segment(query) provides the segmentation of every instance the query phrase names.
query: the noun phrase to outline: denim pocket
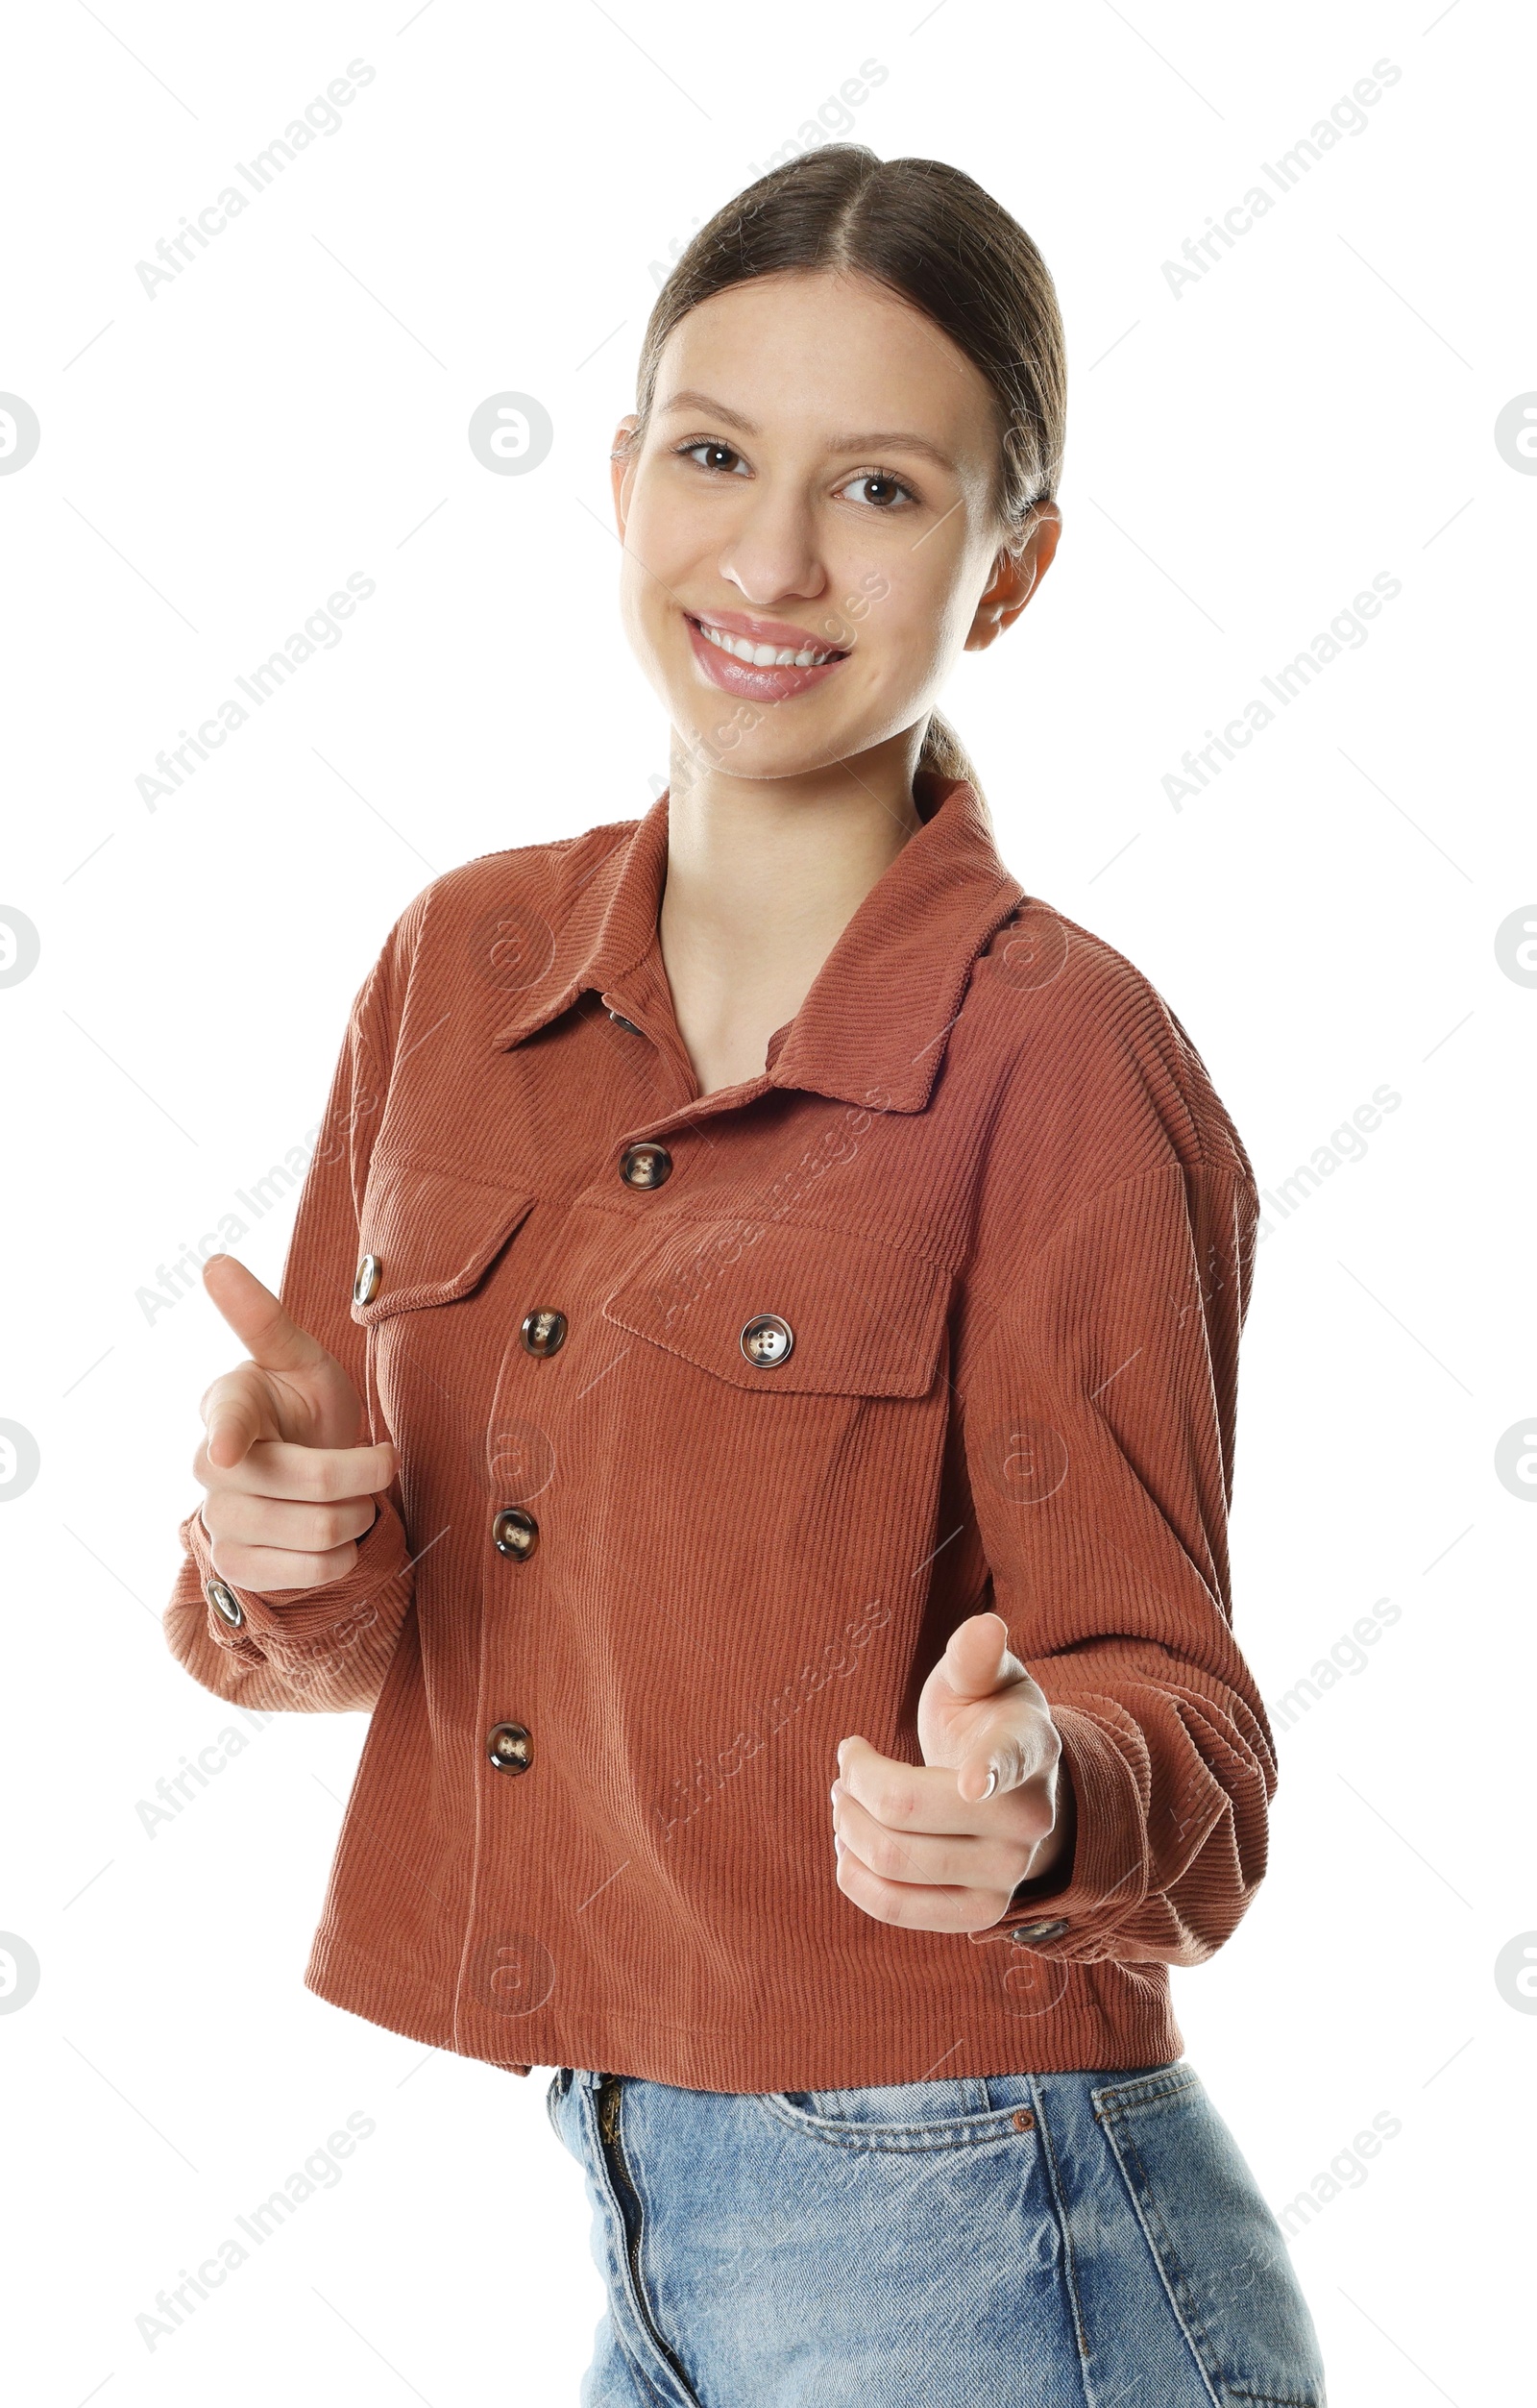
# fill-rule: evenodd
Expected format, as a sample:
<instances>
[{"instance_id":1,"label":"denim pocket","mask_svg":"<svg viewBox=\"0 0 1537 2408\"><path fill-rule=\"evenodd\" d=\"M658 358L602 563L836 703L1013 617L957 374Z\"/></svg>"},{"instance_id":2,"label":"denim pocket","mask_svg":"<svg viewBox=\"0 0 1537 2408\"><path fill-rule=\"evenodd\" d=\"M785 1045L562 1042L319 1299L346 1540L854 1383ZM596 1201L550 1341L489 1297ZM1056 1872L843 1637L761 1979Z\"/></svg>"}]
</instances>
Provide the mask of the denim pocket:
<instances>
[{"instance_id":1,"label":"denim pocket","mask_svg":"<svg viewBox=\"0 0 1537 2408\"><path fill-rule=\"evenodd\" d=\"M1186 2340L1217 2398L1233 2408L1328 2408L1316 2330L1290 2262L1282 2234L1241 2152L1192 2067L1182 2062L1155 2075L1091 2090L1092 2103L1131 2195L1132 2202Z\"/></svg>"},{"instance_id":2,"label":"denim pocket","mask_svg":"<svg viewBox=\"0 0 1537 2408\"><path fill-rule=\"evenodd\" d=\"M867 2150L957 2149L1008 2140L1017 2145L1021 2134L1035 2130L1035 2115L1026 2102L1027 2085L1011 2078L1008 2085L1019 2098L997 2105L985 2077L951 2078L808 2092L770 2092L758 2094L761 2104L780 2123L828 2144ZM1003 2084L995 2079L990 2088L995 2095Z\"/></svg>"}]
</instances>

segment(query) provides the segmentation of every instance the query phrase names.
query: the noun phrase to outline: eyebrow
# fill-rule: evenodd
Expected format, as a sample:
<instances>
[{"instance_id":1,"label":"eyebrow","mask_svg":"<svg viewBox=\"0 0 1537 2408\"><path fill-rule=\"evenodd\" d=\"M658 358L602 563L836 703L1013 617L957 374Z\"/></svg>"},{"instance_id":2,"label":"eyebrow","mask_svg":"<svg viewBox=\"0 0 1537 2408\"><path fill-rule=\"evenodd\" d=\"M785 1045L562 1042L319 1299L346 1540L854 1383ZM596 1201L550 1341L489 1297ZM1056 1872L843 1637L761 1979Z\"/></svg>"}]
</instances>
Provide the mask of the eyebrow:
<instances>
[{"instance_id":1,"label":"eyebrow","mask_svg":"<svg viewBox=\"0 0 1537 2408\"><path fill-rule=\"evenodd\" d=\"M956 466L950 455L927 438L907 430L888 430L832 437L827 447L831 453L857 453L890 449L904 449L922 455L954 474ZM715 398L690 388L672 394L661 406L660 415L690 409L711 414L750 437L762 432L758 425Z\"/></svg>"}]
</instances>

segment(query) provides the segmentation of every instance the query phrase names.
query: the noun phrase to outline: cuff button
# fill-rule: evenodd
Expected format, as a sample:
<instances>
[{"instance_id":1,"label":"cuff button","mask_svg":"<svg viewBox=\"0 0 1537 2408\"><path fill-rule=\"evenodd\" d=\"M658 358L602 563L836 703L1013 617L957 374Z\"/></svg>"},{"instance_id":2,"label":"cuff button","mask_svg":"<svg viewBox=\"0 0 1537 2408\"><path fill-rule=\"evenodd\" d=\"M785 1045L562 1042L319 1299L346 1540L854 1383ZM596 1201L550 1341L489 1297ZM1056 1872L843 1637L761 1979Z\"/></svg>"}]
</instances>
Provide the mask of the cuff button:
<instances>
[{"instance_id":1,"label":"cuff button","mask_svg":"<svg viewBox=\"0 0 1537 2408\"><path fill-rule=\"evenodd\" d=\"M1010 1935L1014 1944L1031 1944L1055 1939L1066 1932L1069 1927L1066 1919L1041 1920L1020 1925Z\"/></svg>"},{"instance_id":2,"label":"cuff button","mask_svg":"<svg viewBox=\"0 0 1537 2408\"><path fill-rule=\"evenodd\" d=\"M222 1581L210 1580L206 1585L205 1593L207 1603L226 1624L232 1628L241 1628L245 1619L243 1609L232 1591Z\"/></svg>"}]
</instances>

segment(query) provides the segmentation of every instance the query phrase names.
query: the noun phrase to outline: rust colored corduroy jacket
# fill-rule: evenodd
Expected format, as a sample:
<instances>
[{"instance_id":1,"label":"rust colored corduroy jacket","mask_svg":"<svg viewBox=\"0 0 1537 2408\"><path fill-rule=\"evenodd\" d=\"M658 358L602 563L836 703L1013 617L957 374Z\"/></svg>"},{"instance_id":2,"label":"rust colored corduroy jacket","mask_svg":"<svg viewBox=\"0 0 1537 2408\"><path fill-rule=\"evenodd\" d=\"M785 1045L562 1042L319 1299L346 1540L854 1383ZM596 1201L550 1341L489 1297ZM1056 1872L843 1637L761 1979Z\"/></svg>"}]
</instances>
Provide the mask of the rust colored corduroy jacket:
<instances>
[{"instance_id":1,"label":"rust colored corduroy jacket","mask_svg":"<svg viewBox=\"0 0 1537 2408\"><path fill-rule=\"evenodd\" d=\"M402 1467L350 1574L323 1589L263 1596L218 1582L196 1512L165 1627L174 1653L205 1687L257 1708L372 1711L305 1981L323 1998L417 2040L517 2069L568 2063L712 2090L814 2089L1031 2069L1145 2067L1181 2054L1167 1968L1203 1961L1230 1936L1261 1881L1276 1762L1264 1707L1232 1631L1228 1545L1237 1362L1259 1203L1249 1159L1190 1040L1147 979L1104 942L1026 892L1001 862L968 784L921 782L923 823L856 910L759 1075L703 1097L676 1027L657 934L669 810L480 858L432 883L402 916L357 998L293 1234L281 1291L292 1313L348 1365ZM916 1696L960 1619L993 1606L1052 1707L1078 1806L1073 1862L977 1934L910 1930L874 1920L837 1887L828 1791L844 1733L917 1764Z\"/></svg>"}]
</instances>

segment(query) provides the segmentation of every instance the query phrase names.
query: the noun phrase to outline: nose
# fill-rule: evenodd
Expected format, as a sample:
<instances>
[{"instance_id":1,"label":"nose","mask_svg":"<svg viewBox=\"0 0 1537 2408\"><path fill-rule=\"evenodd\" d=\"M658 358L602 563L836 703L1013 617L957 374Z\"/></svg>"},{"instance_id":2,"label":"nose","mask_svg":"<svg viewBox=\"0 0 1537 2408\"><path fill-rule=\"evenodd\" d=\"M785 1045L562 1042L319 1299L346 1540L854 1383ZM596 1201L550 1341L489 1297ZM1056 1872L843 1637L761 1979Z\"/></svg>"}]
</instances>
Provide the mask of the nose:
<instances>
[{"instance_id":1,"label":"nose","mask_svg":"<svg viewBox=\"0 0 1537 2408\"><path fill-rule=\"evenodd\" d=\"M825 562L821 560L813 513L803 497L766 479L744 497L739 520L720 553L720 571L742 594L745 606L767 611L784 603L817 602L829 591L830 580Z\"/></svg>"}]
</instances>

